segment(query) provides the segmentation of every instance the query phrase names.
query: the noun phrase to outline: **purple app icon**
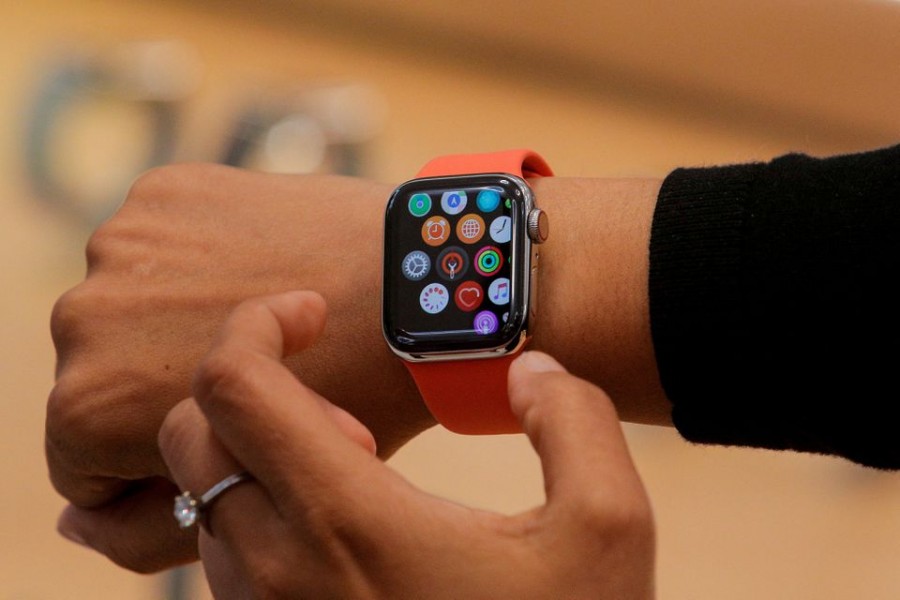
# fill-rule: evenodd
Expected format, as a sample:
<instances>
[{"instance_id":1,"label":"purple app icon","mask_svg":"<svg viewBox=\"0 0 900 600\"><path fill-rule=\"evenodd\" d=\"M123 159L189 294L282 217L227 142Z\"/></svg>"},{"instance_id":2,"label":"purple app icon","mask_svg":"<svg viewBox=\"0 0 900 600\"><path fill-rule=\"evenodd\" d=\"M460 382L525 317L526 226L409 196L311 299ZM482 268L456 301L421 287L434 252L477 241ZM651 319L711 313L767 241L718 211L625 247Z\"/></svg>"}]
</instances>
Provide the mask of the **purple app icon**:
<instances>
[{"instance_id":1,"label":"purple app icon","mask_svg":"<svg viewBox=\"0 0 900 600\"><path fill-rule=\"evenodd\" d=\"M488 335L496 332L499 326L499 321L494 313L488 310L477 313L474 319L474 329L476 334L484 335Z\"/></svg>"}]
</instances>

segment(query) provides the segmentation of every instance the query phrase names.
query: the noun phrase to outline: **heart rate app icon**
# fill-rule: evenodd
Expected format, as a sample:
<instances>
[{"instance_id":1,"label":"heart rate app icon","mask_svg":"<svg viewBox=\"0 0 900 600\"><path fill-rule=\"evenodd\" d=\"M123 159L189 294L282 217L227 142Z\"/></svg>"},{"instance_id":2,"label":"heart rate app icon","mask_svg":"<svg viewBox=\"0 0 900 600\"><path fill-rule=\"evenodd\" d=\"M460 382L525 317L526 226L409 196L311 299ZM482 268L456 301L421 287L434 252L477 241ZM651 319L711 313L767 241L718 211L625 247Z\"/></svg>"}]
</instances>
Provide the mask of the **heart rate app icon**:
<instances>
[{"instance_id":1,"label":"heart rate app icon","mask_svg":"<svg viewBox=\"0 0 900 600\"><path fill-rule=\"evenodd\" d=\"M470 312L476 310L481 304L484 298L484 291L481 285L474 281L465 281L456 290L454 296L455 303L459 309L465 312Z\"/></svg>"}]
</instances>

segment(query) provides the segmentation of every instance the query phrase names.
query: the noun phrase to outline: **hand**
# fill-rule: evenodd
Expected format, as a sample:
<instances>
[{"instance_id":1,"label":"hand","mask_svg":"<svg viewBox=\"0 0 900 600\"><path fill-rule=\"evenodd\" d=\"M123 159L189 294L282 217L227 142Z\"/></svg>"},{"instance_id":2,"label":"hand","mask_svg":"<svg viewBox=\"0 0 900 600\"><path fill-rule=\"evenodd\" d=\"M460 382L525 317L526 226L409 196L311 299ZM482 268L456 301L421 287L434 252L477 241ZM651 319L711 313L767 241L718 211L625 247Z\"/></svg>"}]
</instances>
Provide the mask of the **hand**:
<instances>
[{"instance_id":1,"label":"hand","mask_svg":"<svg viewBox=\"0 0 900 600\"><path fill-rule=\"evenodd\" d=\"M309 348L323 326L324 304L316 294L296 292L246 302L231 315L220 338L202 363L195 380L193 397L176 406L165 420L159 436L161 453L181 488L201 493L232 472L248 470L256 480L228 489L206 513L208 529L200 533L200 553L213 594L218 598L560 598L650 598L653 594L654 530L649 502L630 459L612 402L601 390L570 375L548 355L528 352L514 362L509 372L510 404L542 460L547 504L520 515L503 516L450 503L416 489L373 455L372 439L361 424L298 381L281 365L281 356Z\"/></svg>"},{"instance_id":2,"label":"hand","mask_svg":"<svg viewBox=\"0 0 900 600\"><path fill-rule=\"evenodd\" d=\"M171 527L171 498L175 491L156 445L158 429L169 408L190 394L191 375L229 311L246 297L301 287L320 291L328 301L335 316L314 350L288 362L292 371L302 374L305 383L360 417L376 437L383 457L433 423L404 368L385 346L379 327L382 218L389 188L363 180L335 177L269 175L213 165L182 165L154 170L138 179L118 213L95 232L87 247L88 276L58 301L51 322L58 357L57 380L47 406L46 448L51 480L71 504L59 521L62 534L99 550L122 566L147 573L197 558L196 534L184 534Z\"/></svg>"}]
</instances>

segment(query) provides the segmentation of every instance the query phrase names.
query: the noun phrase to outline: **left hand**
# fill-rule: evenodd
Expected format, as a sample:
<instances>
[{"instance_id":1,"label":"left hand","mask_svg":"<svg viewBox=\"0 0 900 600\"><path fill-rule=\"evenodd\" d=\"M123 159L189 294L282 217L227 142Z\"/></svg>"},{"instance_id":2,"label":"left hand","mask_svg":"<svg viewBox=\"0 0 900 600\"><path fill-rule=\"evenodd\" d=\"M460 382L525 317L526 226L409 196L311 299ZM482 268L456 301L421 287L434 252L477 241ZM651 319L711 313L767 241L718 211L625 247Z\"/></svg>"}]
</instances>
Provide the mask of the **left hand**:
<instances>
[{"instance_id":1,"label":"left hand","mask_svg":"<svg viewBox=\"0 0 900 600\"><path fill-rule=\"evenodd\" d=\"M517 516L506 516L460 506L418 490L375 457L373 437L360 422L304 386L279 361L284 355L307 348L324 325L324 302L316 294L297 292L246 302L234 312L196 375L193 399L184 400L169 413L159 434L160 450L180 488L201 493L231 473L247 470L256 479L227 490L209 510L209 531L201 531L199 550L213 594L218 598L411 598L650 598L653 594L654 529L649 501L629 457L614 408L602 390L572 376L546 354L527 353L512 364L509 377L511 405L542 460L547 504Z\"/></svg>"}]
</instances>

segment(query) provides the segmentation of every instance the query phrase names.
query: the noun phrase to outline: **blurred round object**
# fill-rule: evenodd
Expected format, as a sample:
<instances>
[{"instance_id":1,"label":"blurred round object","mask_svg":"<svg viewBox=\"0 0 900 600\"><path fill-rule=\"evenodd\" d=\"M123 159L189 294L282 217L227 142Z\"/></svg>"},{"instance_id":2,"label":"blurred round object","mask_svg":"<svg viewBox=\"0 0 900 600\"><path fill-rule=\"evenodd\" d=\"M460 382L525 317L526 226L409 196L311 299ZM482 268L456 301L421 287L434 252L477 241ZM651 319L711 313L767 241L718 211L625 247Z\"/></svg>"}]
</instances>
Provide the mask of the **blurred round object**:
<instances>
[{"instance_id":1,"label":"blurred round object","mask_svg":"<svg viewBox=\"0 0 900 600\"><path fill-rule=\"evenodd\" d=\"M202 64L198 53L189 45L179 40L152 40L148 41L136 41L123 44L105 58L106 71L116 74L112 82L122 94L131 94L143 100L172 101L182 100L197 90L202 77Z\"/></svg>"},{"instance_id":2,"label":"blurred round object","mask_svg":"<svg viewBox=\"0 0 900 600\"><path fill-rule=\"evenodd\" d=\"M263 99L253 99L236 119L222 162L235 166L282 173L337 173L351 175L361 175L363 159L363 147L382 130L386 110L383 98L370 87L362 84L309 84L294 90L277 93Z\"/></svg>"},{"instance_id":3,"label":"blurred round object","mask_svg":"<svg viewBox=\"0 0 900 600\"><path fill-rule=\"evenodd\" d=\"M64 52L47 68L38 86L26 123L25 153L29 178L40 199L93 227L108 217L118 207L135 177L147 169L171 161L174 151L180 101L198 85L200 67L197 58L184 43L170 41L127 43L106 52Z\"/></svg>"},{"instance_id":4,"label":"blurred round object","mask_svg":"<svg viewBox=\"0 0 900 600\"><path fill-rule=\"evenodd\" d=\"M369 141L382 130L387 111L385 99L370 86L359 83L350 83L314 87L300 92L299 101L311 114L319 120L333 142L354 144Z\"/></svg>"}]
</instances>

